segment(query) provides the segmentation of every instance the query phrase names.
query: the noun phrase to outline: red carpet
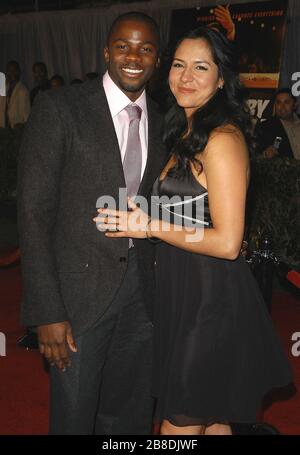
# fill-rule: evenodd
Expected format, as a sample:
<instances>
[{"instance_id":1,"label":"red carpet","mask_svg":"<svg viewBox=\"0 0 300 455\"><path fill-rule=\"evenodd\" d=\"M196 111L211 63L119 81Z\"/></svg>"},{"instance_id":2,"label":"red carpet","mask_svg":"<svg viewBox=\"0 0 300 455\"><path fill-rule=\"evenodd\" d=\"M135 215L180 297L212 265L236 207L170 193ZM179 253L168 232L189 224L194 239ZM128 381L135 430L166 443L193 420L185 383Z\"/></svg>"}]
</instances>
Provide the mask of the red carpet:
<instances>
[{"instance_id":1,"label":"red carpet","mask_svg":"<svg viewBox=\"0 0 300 455\"><path fill-rule=\"evenodd\" d=\"M300 301L285 293L276 293L273 298L272 315L274 322L292 366L294 375L294 385L296 390L288 400L283 399L286 393L282 393L282 400L273 403L263 414L263 420L276 426L282 434L300 435L300 356L294 357L291 352L292 347L295 342L291 340L292 334L296 332L300 332ZM298 351L300 355L299 347Z\"/></svg>"},{"instance_id":2,"label":"red carpet","mask_svg":"<svg viewBox=\"0 0 300 455\"><path fill-rule=\"evenodd\" d=\"M6 335L6 357L0 357L0 434L48 434L48 375L44 372L42 359L38 351L28 351L16 345L18 338L24 334L19 322L19 317L21 293L21 285L20 266L10 269L0 269L0 287L1 291L0 310L0 331Z\"/></svg>"},{"instance_id":3,"label":"red carpet","mask_svg":"<svg viewBox=\"0 0 300 455\"><path fill-rule=\"evenodd\" d=\"M0 287L1 291L0 310L0 331L6 335L7 342L6 357L0 357L0 434L47 434L48 426L48 376L43 367L43 362L38 352L34 351L27 351L22 348L17 347L16 343L19 337L24 333L19 323L19 315L21 291L20 267L8 269L0 269ZM275 293L273 307L273 317L276 326L293 367L296 387L300 390L300 357L293 357L290 352L293 343L291 339L293 332L300 332L300 302L288 295ZM293 394L290 398L273 403L263 412L263 420L277 427L282 434L300 434L300 391Z\"/></svg>"}]
</instances>

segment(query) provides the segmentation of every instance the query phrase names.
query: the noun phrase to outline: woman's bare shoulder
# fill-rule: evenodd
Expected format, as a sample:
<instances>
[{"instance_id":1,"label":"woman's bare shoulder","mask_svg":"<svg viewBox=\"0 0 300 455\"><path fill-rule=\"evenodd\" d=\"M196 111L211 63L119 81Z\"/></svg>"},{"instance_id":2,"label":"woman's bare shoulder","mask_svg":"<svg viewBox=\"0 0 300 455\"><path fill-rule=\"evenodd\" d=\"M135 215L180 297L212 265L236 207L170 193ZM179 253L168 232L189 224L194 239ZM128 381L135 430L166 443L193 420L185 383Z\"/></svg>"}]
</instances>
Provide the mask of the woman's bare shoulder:
<instances>
[{"instance_id":1,"label":"woman's bare shoulder","mask_svg":"<svg viewBox=\"0 0 300 455\"><path fill-rule=\"evenodd\" d=\"M248 149L246 141L243 132L236 126L231 124L227 124L219 127L214 130L211 134L208 141L207 145L203 153L204 161L214 158L219 157L217 158L223 157L238 156L242 159L248 160Z\"/></svg>"}]
</instances>

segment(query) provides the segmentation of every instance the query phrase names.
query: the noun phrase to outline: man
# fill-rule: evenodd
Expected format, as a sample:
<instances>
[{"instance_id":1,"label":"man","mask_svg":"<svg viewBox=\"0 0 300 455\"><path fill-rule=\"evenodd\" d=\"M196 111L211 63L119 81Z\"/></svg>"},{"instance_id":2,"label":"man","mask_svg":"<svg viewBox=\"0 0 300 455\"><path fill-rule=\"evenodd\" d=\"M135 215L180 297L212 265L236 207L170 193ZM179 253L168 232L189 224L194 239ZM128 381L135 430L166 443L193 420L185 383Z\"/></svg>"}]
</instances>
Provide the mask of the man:
<instances>
[{"instance_id":1,"label":"man","mask_svg":"<svg viewBox=\"0 0 300 455\"><path fill-rule=\"evenodd\" d=\"M300 159L300 121L298 115L296 114L297 104L296 99L289 88L281 88L276 92L274 100L274 106L275 116L261 123L256 126L256 134L260 151L264 157L270 159L276 157L283 157Z\"/></svg>"},{"instance_id":2,"label":"man","mask_svg":"<svg viewBox=\"0 0 300 455\"><path fill-rule=\"evenodd\" d=\"M153 248L149 241L136 241L131 249L127 238L116 242L97 230L93 221L96 202L100 196L109 195L118 200L119 188L124 188L133 182L125 164L134 147L127 148L127 144L134 139L138 140L135 159L138 174L133 163L130 169L141 180L138 195L148 195L165 161L164 152L160 139L161 119L151 101L145 94L145 87L158 63L159 30L151 17L138 13L128 13L121 16L112 24L104 54L109 71L102 77L79 85L46 92L38 96L26 131L21 154L19 181L19 217L24 285L23 321L26 326L38 326L40 350L51 363L51 393L50 434L139 434L151 432L153 402L150 396L152 324L150 318L154 294ZM132 137L132 129L127 108L132 109L132 102L141 116L139 122L139 139Z\"/></svg>"},{"instance_id":3,"label":"man","mask_svg":"<svg viewBox=\"0 0 300 455\"><path fill-rule=\"evenodd\" d=\"M35 62L32 68L34 80L36 85L35 86L31 91L30 94L30 99L31 105L33 105L35 98L39 92L47 90L51 88L51 86L50 82L48 78L48 70L46 64L43 62Z\"/></svg>"},{"instance_id":4,"label":"man","mask_svg":"<svg viewBox=\"0 0 300 455\"><path fill-rule=\"evenodd\" d=\"M6 96L1 101L1 127L13 128L22 125L27 121L30 111L30 107L29 94L28 90L22 82L20 81L21 71L19 64L15 61L11 61L7 63L6 72L6 83L7 81Z\"/></svg>"},{"instance_id":5,"label":"man","mask_svg":"<svg viewBox=\"0 0 300 455\"><path fill-rule=\"evenodd\" d=\"M50 82L51 89L55 89L61 87L65 85L65 81L64 81L63 77L58 74L56 74L51 77Z\"/></svg>"}]
</instances>

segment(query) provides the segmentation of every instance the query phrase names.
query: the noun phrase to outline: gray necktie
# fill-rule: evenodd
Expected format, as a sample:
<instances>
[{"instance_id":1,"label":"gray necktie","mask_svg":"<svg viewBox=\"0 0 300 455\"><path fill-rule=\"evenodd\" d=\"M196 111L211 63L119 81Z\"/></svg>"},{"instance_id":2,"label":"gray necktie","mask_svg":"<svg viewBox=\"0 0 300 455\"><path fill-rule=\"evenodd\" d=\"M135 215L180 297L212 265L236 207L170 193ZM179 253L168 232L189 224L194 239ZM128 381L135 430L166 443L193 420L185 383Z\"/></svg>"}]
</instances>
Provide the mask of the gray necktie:
<instances>
[{"instance_id":1,"label":"gray necktie","mask_svg":"<svg viewBox=\"0 0 300 455\"><path fill-rule=\"evenodd\" d=\"M127 193L129 197L133 197L137 195L141 179L142 159L142 152L140 139L139 132L139 127L141 115L141 108L134 104L129 104L125 109L128 114L130 122L129 126L127 143L126 148L123 164L124 175L127 189Z\"/></svg>"}]
</instances>

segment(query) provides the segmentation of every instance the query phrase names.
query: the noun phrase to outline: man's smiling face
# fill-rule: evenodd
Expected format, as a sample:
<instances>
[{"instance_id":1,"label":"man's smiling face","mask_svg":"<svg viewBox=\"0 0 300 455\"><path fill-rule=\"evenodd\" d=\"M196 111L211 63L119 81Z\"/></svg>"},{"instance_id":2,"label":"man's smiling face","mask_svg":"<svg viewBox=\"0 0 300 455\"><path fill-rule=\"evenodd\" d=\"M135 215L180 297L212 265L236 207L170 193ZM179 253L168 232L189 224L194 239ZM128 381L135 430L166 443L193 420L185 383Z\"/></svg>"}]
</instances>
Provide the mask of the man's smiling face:
<instances>
[{"instance_id":1,"label":"man's smiling face","mask_svg":"<svg viewBox=\"0 0 300 455\"><path fill-rule=\"evenodd\" d=\"M139 97L152 75L154 70L159 65L158 52L158 39L151 25L146 22L129 19L120 22L115 26L110 35L108 45L104 50L104 55L110 77L119 88L133 101Z\"/></svg>"}]
</instances>

